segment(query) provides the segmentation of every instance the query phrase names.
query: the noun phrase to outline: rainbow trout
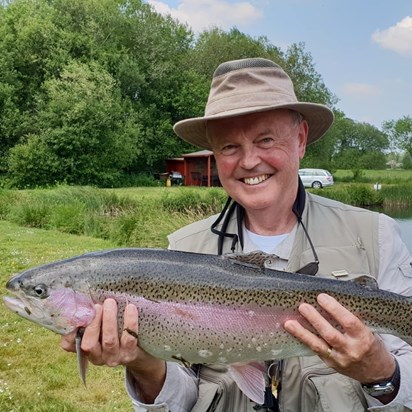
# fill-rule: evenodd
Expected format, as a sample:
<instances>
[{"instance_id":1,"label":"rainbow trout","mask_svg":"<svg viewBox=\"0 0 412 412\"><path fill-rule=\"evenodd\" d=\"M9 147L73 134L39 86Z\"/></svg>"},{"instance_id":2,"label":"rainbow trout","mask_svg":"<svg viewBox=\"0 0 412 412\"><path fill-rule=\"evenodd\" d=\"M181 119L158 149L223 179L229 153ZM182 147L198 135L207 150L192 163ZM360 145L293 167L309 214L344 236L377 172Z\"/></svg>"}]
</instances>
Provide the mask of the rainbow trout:
<instances>
[{"instance_id":1,"label":"rainbow trout","mask_svg":"<svg viewBox=\"0 0 412 412\"><path fill-rule=\"evenodd\" d=\"M114 298L122 309L130 302L138 307L139 324L138 341L140 346L151 355L170 361L179 361L186 365L195 364L227 364L229 371L242 391L251 399L262 404L265 383L263 373L249 373L253 367L260 369L261 361L314 354L282 328L287 319L296 319L304 323L297 310L302 301L316 306L316 296L323 291L330 294L364 321L374 332L393 334L410 343L412 339L412 298L380 290L362 277L359 282L334 280L266 269L263 262L270 256L257 253L224 257L166 250L129 248L91 253L27 270L9 280L7 288L15 297L5 297L4 302L8 308L23 317L63 335L86 327L95 316L94 303L101 303L108 297ZM119 309L119 330L122 330L122 311ZM79 344L79 366L83 363ZM258 264L249 264L252 259Z\"/></svg>"}]
</instances>

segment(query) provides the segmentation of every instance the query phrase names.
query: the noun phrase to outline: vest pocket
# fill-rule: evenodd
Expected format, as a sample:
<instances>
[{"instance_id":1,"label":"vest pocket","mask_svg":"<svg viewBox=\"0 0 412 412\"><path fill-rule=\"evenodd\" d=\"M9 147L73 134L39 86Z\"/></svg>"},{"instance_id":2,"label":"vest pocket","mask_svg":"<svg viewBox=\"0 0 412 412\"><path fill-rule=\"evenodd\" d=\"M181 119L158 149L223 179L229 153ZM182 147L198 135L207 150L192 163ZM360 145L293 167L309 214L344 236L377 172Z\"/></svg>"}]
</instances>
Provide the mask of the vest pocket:
<instances>
[{"instance_id":1,"label":"vest pocket","mask_svg":"<svg viewBox=\"0 0 412 412\"><path fill-rule=\"evenodd\" d=\"M367 404L362 390L357 382L345 376L338 374L331 369L320 369L318 370L313 370L302 376L302 387L301 402L302 408L301 412L362 412L367 411Z\"/></svg>"},{"instance_id":2,"label":"vest pocket","mask_svg":"<svg viewBox=\"0 0 412 412\"><path fill-rule=\"evenodd\" d=\"M239 389L227 371L227 367L220 365L200 365L198 374L199 380L199 397L191 412L250 412L254 412L253 406L256 404L248 399Z\"/></svg>"},{"instance_id":3,"label":"vest pocket","mask_svg":"<svg viewBox=\"0 0 412 412\"><path fill-rule=\"evenodd\" d=\"M412 262L409 264L403 264L398 266L400 271L401 272L403 276L411 278L412 276Z\"/></svg>"},{"instance_id":4,"label":"vest pocket","mask_svg":"<svg viewBox=\"0 0 412 412\"><path fill-rule=\"evenodd\" d=\"M335 278L331 272L342 271L346 271L347 275L342 277L341 280L348 280L361 275L367 275L371 274L366 251L357 245L350 245L337 247L315 246L319 261L319 270L317 276L324 277ZM300 261L302 267L313 259L313 253L311 249L307 249L301 254Z\"/></svg>"}]
</instances>

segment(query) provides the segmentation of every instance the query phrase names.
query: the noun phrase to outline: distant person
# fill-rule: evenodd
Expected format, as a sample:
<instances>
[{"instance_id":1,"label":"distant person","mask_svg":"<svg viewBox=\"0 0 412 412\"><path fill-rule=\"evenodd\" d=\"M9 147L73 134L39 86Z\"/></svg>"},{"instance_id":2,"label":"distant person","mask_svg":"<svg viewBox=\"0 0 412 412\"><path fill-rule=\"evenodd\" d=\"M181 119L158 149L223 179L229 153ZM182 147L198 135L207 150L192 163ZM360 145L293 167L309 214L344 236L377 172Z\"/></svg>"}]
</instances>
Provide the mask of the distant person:
<instances>
[{"instance_id":1,"label":"distant person","mask_svg":"<svg viewBox=\"0 0 412 412\"><path fill-rule=\"evenodd\" d=\"M344 273L343 281L367 274L375 278L381 288L405 295L412 295L412 260L393 220L385 215L353 207L305 192L298 175L299 163L305 154L306 146L318 140L333 123L333 113L323 105L297 101L291 80L281 68L270 60L256 58L226 62L220 65L214 73L204 117L184 120L175 124L175 131L183 139L197 146L214 151L220 181L233 203L228 202L221 214L195 223L181 229L169 236L170 249L202 253L223 254L230 252L243 253L259 250L272 254L270 267L280 270L305 273L312 276L333 277L333 273ZM268 359L266 365L268 390L265 405L256 405L242 393L222 365L201 366L189 368L153 358L138 347L135 338L126 332L117 339L117 309L114 300L107 299L93 322L85 331L82 346L94 364L126 365L127 387L136 411L219 411L223 412L262 411L308 412L407 411L412 410L412 347L396 337L375 335L357 318L330 296L322 293L318 298L319 305L336 320L340 328L335 328L312 305L302 304L298 309L317 332L316 334L294 321L285 322L285 329L310 348L317 356L291 358L281 361ZM138 331L136 307L128 305L125 315L126 327ZM74 351L74 335L62 339L62 347ZM272 380L276 387L275 396L271 394Z\"/></svg>"}]
</instances>

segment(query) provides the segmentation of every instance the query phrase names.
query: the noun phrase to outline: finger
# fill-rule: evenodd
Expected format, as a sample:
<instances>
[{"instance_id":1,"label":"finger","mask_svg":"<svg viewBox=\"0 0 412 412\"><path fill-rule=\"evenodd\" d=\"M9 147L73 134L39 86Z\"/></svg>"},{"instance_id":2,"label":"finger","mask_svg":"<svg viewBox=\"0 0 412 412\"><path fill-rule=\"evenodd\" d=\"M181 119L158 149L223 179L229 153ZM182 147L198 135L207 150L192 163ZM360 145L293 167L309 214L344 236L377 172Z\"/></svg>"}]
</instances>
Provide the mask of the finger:
<instances>
[{"instance_id":1,"label":"finger","mask_svg":"<svg viewBox=\"0 0 412 412\"><path fill-rule=\"evenodd\" d=\"M81 347L84 352L89 353L93 351L96 352L96 348L98 347L100 353L100 346L99 342L100 338L102 321L102 306L96 303L95 308L95 316L93 320L87 328L86 326L82 339Z\"/></svg>"},{"instance_id":2,"label":"finger","mask_svg":"<svg viewBox=\"0 0 412 412\"><path fill-rule=\"evenodd\" d=\"M352 336L358 335L366 326L362 323L360 319L343 306L335 299L331 296L324 293L318 295L317 300L320 306L332 316L342 327L345 332Z\"/></svg>"},{"instance_id":3,"label":"finger","mask_svg":"<svg viewBox=\"0 0 412 412\"><path fill-rule=\"evenodd\" d=\"M138 315L137 308L132 303L126 306L124 313L124 330L121 337L121 347L126 349L135 349L137 344L136 337L138 333Z\"/></svg>"},{"instance_id":4,"label":"finger","mask_svg":"<svg viewBox=\"0 0 412 412\"><path fill-rule=\"evenodd\" d=\"M76 352L75 343L76 331L66 335L61 336L61 338L60 345L63 350L70 352Z\"/></svg>"},{"instance_id":5,"label":"finger","mask_svg":"<svg viewBox=\"0 0 412 412\"><path fill-rule=\"evenodd\" d=\"M301 304L299 307L299 311L301 314L309 323L320 336L324 340L331 346L336 347L340 347L344 341L344 337L342 333L332 325L329 321L312 306L308 304Z\"/></svg>"},{"instance_id":6,"label":"finger","mask_svg":"<svg viewBox=\"0 0 412 412\"><path fill-rule=\"evenodd\" d=\"M321 356L328 352L329 345L321 338L310 331L300 324L300 322L296 320L287 320L284 325L285 330L290 333L294 336L300 341L311 349L312 351Z\"/></svg>"},{"instance_id":7,"label":"finger","mask_svg":"<svg viewBox=\"0 0 412 412\"><path fill-rule=\"evenodd\" d=\"M103 305L102 330L102 349L106 357L109 358L114 355L118 354L120 342L119 343L118 328L118 315L117 304L114 299L106 299Z\"/></svg>"},{"instance_id":8,"label":"finger","mask_svg":"<svg viewBox=\"0 0 412 412\"><path fill-rule=\"evenodd\" d=\"M126 306L124 314L124 330L121 337L120 344L121 348L122 356L121 362L126 365L136 360L138 356L142 353L138 345L137 333L138 331L138 315L137 308L132 304Z\"/></svg>"}]
</instances>

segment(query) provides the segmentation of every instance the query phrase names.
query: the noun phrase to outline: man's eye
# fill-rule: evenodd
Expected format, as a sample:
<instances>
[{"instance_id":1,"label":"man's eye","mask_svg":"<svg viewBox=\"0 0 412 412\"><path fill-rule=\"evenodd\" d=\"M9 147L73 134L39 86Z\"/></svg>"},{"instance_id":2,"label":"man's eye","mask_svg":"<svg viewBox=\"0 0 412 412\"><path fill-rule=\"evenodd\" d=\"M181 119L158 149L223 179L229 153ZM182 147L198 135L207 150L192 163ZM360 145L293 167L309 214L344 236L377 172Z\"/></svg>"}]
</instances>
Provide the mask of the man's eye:
<instances>
[{"instance_id":1,"label":"man's eye","mask_svg":"<svg viewBox=\"0 0 412 412\"><path fill-rule=\"evenodd\" d=\"M223 155L231 155L235 153L237 149L237 146L233 145L227 145L223 147L222 146L221 150L220 150Z\"/></svg>"},{"instance_id":2,"label":"man's eye","mask_svg":"<svg viewBox=\"0 0 412 412\"><path fill-rule=\"evenodd\" d=\"M262 138L259 142L259 146L260 145L264 147L269 147L273 145L274 143L275 142L273 138L269 137L264 137L266 138Z\"/></svg>"}]
</instances>

